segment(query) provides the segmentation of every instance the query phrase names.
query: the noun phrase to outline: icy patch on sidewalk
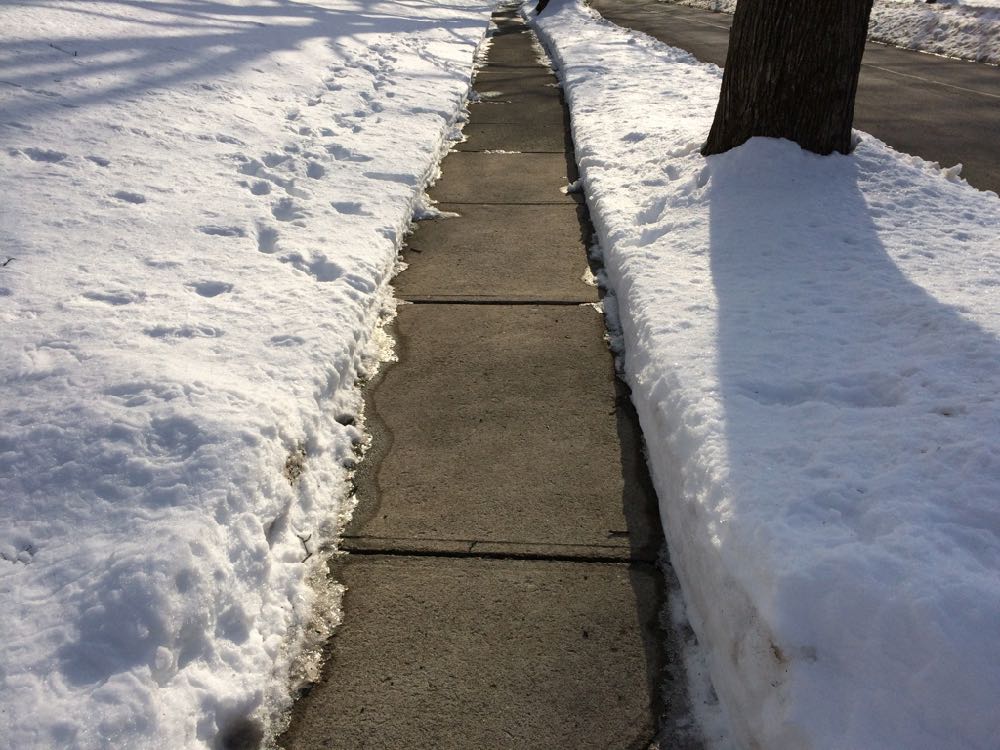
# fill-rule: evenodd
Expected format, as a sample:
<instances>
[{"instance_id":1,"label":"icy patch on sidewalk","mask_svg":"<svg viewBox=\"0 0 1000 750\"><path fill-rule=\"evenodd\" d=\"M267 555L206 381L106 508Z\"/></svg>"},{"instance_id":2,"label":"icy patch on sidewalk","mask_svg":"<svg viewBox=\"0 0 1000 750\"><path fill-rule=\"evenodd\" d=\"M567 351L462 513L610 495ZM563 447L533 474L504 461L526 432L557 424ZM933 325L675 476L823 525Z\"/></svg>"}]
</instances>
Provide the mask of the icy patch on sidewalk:
<instances>
[{"instance_id":1,"label":"icy patch on sidewalk","mask_svg":"<svg viewBox=\"0 0 1000 750\"><path fill-rule=\"evenodd\" d=\"M817 157L784 140L758 139L709 160L699 154L716 107L721 72L648 37L617 28L573 0L553 0L542 16L532 19L553 53L570 107L577 160L606 265L606 275L624 344L625 370L641 420L672 560L683 588L690 621L707 652L713 681L739 746L774 750L820 748L993 749L1000 734L1000 630L1000 417L1000 319L996 291L1000 283L1000 199L969 187L949 169L898 153L865 134L852 156Z\"/></svg>"},{"instance_id":2,"label":"icy patch on sidewalk","mask_svg":"<svg viewBox=\"0 0 1000 750\"><path fill-rule=\"evenodd\" d=\"M326 579L323 553L349 511L347 479L362 439L356 385L381 356L370 336L388 302L386 284L395 267L398 247L467 96L476 49L487 28L490 5L470 0L451 3L331 0L315 3L65 1L55 4L7 2L0 10L6 41L0 53L0 187L0 350L0 498L0 746L13 748L214 747L267 735L272 718L289 702L289 681L316 670L301 650L337 619L339 588Z\"/></svg>"}]
</instances>

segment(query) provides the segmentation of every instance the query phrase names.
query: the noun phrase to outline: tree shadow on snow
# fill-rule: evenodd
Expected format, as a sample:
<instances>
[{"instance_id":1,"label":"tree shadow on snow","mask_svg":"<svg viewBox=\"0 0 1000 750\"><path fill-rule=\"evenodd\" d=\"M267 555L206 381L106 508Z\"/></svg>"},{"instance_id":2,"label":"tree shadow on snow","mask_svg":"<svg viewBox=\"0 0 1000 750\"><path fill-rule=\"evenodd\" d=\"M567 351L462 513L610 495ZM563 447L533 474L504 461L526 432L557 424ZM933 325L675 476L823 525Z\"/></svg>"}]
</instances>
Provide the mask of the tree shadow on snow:
<instances>
[{"instance_id":1,"label":"tree shadow on snow","mask_svg":"<svg viewBox=\"0 0 1000 750\"><path fill-rule=\"evenodd\" d=\"M893 162L880 145L863 145L851 156L817 157L784 140L755 139L742 147L707 160L702 180L709 194L711 216L708 264L716 302L719 397L725 415L726 495L736 498L731 508L721 493L710 497L708 519L718 548L731 551L749 565L733 573L782 622L755 622L726 656L738 674L753 660L782 679L792 661L831 673L865 664L872 674L839 675L857 688L823 708L832 732L850 731L835 725L895 681L904 682L928 664L907 664L908 648L895 655L879 633L906 633L918 639L929 624L911 594L942 577L941 558L954 555L960 570L970 547L988 565L1000 519L982 477L955 470L976 460L966 452L995 422L1000 342L956 307L939 300L905 275L917 271L922 279L935 278L936 256L961 256L962 233L953 233L941 219L967 209L965 225L989 214L988 196L928 174L926 167ZM922 718L934 732L956 724L929 705L911 706L909 716L881 716L874 737ZM929 668L925 680L946 684L957 675ZM929 551L922 560L906 559L918 547ZM981 531L993 541L969 543Z\"/></svg>"},{"instance_id":2,"label":"tree shadow on snow","mask_svg":"<svg viewBox=\"0 0 1000 750\"><path fill-rule=\"evenodd\" d=\"M28 53L24 41L0 41L0 86L23 90L33 96L25 101L7 103L2 120L20 124L61 108L78 108L124 100L183 84L208 81L251 65L277 52L295 50L312 41L321 40L331 46L379 33L417 32L428 29L442 29L461 39L459 30L478 23L470 17L452 19L434 18L432 12L451 9L468 14L467 8L421 0L385 5L357 2L349 11L289 0L237 6L209 0L189 0L185 2L119 2L94 5L84 2L68 4L42 0L23 0L17 5L80 17L78 32L40 38ZM445 60L431 60L442 77L465 76L467 71L453 71ZM102 85L96 91L90 83L79 86L79 93L73 94L74 82L100 76ZM101 30L118 22L122 31L103 37L91 29L96 24ZM401 5L415 9L412 18L391 11ZM322 70L302 70L302 75L322 75ZM58 82L59 92L48 88Z\"/></svg>"}]
</instances>

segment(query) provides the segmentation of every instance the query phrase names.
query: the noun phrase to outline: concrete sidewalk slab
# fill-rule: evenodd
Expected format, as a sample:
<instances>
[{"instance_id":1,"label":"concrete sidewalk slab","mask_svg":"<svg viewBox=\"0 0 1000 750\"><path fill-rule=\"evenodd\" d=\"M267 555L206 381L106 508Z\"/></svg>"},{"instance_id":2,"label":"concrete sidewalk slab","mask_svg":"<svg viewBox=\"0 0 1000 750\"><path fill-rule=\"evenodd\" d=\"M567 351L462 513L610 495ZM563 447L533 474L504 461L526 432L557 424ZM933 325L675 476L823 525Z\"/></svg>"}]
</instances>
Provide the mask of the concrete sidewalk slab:
<instances>
[{"instance_id":1,"label":"concrete sidewalk slab","mask_svg":"<svg viewBox=\"0 0 1000 750\"><path fill-rule=\"evenodd\" d=\"M539 60L539 47L534 40L534 35L528 31L517 31L513 29L507 33L493 36L489 53L489 68L522 67L537 68L542 64Z\"/></svg>"},{"instance_id":2,"label":"concrete sidewalk slab","mask_svg":"<svg viewBox=\"0 0 1000 750\"><path fill-rule=\"evenodd\" d=\"M486 68L477 73L473 86L474 90L487 98L501 98L515 100L518 96L549 97L562 102L562 92L558 85L558 80L554 74L539 67L535 73L522 68Z\"/></svg>"},{"instance_id":3,"label":"concrete sidewalk slab","mask_svg":"<svg viewBox=\"0 0 1000 750\"><path fill-rule=\"evenodd\" d=\"M440 167L448 176L446 180L441 180L428 191L431 198L439 203L550 204L579 203L582 199L577 195L563 193L562 189L578 177L575 163L563 154L529 153L508 154L457 151L447 154Z\"/></svg>"},{"instance_id":4,"label":"concrete sidewalk slab","mask_svg":"<svg viewBox=\"0 0 1000 750\"><path fill-rule=\"evenodd\" d=\"M508 205L504 206L438 204L439 210L460 213L458 217L435 219L418 223L404 248L404 259L410 266L393 280L398 296L491 298L498 300L559 300L580 302L597 301L597 290L581 280L587 268L587 259L580 249L590 244L591 229L585 206L570 204L551 206ZM519 273L524 268L531 268L531 274Z\"/></svg>"},{"instance_id":5,"label":"concrete sidewalk slab","mask_svg":"<svg viewBox=\"0 0 1000 750\"><path fill-rule=\"evenodd\" d=\"M638 444L637 428L621 406L601 316L589 306L421 305L401 306L396 325L399 362L387 368L368 404L374 434L384 436L356 475L359 504L345 535L393 539L510 542L552 546L572 545L619 551L621 559L655 559L661 540L655 501L633 457Z\"/></svg>"},{"instance_id":6,"label":"concrete sidewalk slab","mask_svg":"<svg viewBox=\"0 0 1000 750\"><path fill-rule=\"evenodd\" d=\"M538 127L528 130L522 123L487 123L467 124L463 130L468 140L455 146L456 150L477 152L488 151L505 151L519 153L565 153L569 138L567 130L568 124L561 119L550 123L538 123Z\"/></svg>"},{"instance_id":7,"label":"concrete sidewalk slab","mask_svg":"<svg viewBox=\"0 0 1000 750\"><path fill-rule=\"evenodd\" d=\"M517 136L512 130L512 136L518 139L549 131L563 131L567 129L570 121L567 111L557 100L547 96L522 95L514 99L500 97L470 104L469 109L469 124L518 124L525 133ZM466 135L473 140L466 126Z\"/></svg>"},{"instance_id":8,"label":"concrete sidewalk slab","mask_svg":"<svg viewBox=\"0 0 1000 750\"><path fill-rule=\"evenodd\" d=\"M464 559L373 557L356 558L336 576L347 584L347 618L334 637L323 680L295 707L292 728L280 741L287 750L354 750L394 748L429 750L511 749L645 750L653 739L661 706L656 693L663 673L657 656L659 640L660 574L648 566Z\"/></svg>"}]
</instances>

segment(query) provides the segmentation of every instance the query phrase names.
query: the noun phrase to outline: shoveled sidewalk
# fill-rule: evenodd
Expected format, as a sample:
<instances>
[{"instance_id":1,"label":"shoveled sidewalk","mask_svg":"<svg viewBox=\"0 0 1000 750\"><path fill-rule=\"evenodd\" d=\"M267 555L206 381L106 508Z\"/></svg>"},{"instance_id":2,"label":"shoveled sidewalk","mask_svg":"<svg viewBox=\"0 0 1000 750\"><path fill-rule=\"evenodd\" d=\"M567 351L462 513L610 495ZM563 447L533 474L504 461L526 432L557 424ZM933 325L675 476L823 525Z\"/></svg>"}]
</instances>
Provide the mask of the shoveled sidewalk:
<instances>
[{"instance_id":1,"label":"shoveled sidewalk","mask_svg":"<svg viewBox=\"0 0 1000 750\"><path fill-rule=\"evenodd\" d=\"M604 342L596 288L584 284L590 228L583 200L561 190L576 177L566 110L554 75L539 61L535 38L512 10L500 10L487 64L475 81L482 102L473 104L464 142L442 162L443 177L431 191L441 210L459 215L420 223L404 253L409 267L394 282L402 304L395 326L399 358L368 391L368 416L375 443L358 476L359 504L333 574L348 587L344 620L330 644L323 680L299 701L281 745L288 750L319 748L456 748L692 748L683 675L669 631L659 626L667 593L656 561L663 545L655 497L646 476L635 419Z\"/></svg>"}]
</instances>

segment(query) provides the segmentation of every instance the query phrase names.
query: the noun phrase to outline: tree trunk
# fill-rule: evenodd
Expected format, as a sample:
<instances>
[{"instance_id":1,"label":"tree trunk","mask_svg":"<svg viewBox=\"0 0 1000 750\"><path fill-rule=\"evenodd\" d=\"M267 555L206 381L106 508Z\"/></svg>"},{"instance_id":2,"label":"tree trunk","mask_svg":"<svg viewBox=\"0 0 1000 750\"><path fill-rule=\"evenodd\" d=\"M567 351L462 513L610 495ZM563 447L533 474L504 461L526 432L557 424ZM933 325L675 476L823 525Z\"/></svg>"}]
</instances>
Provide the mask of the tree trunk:
<instances>
[{"instance_id":1,"label":"tree trunk","mask_svg":"<svg viewBox=\"0 0 1000 750\"><path fill-rule=\"evenodd\" d=\"M702 153L707 156L730 150L754 136L788 138L810 151L821 154L850 153L854 103L872 0L738 0L733 22L719 102L712 127Z\"/></svg>"}]
</instances>

